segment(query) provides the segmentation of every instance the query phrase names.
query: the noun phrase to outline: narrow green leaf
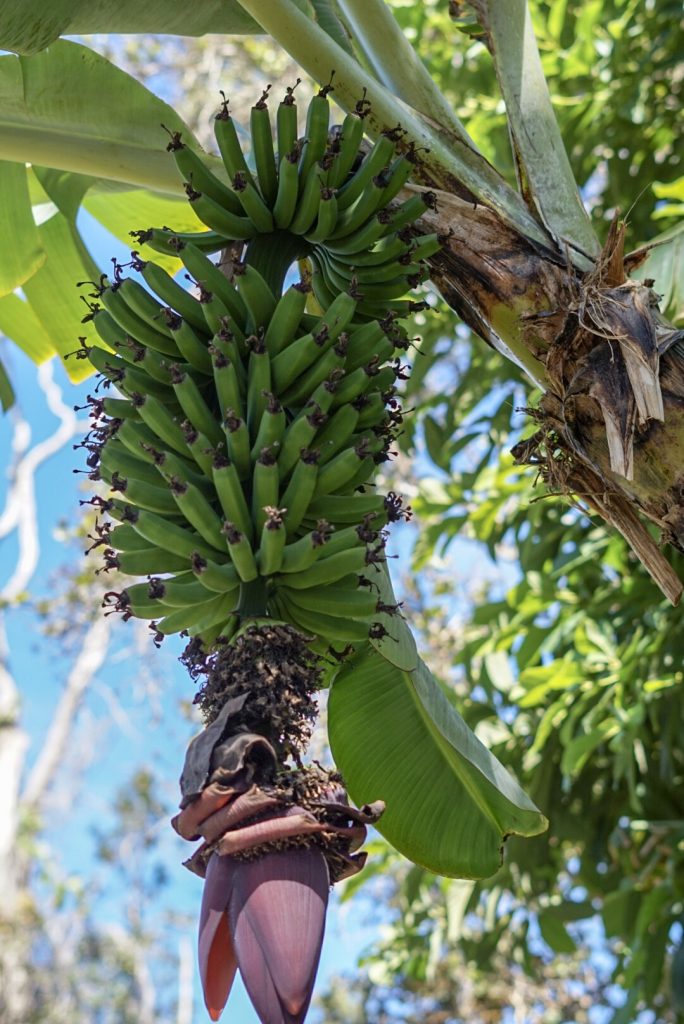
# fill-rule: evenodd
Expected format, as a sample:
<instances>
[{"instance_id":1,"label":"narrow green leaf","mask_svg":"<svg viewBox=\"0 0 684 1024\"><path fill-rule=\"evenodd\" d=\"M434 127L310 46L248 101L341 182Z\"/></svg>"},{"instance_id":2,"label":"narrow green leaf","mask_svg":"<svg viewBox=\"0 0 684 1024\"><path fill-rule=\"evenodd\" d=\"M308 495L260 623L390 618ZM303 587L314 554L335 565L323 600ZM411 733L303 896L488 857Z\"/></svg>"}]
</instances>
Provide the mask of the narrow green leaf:
<instances>
[{"instance_id":1,"label":"narrow green leaf","mask_svg":"<svg viewBox=\"0 0 684 1024\"><path fill-rule=\"evenodd\" d=\"M570 954L576 950L576 944L567 931L564 924L556 914L551 911L543 911L537 916L542 937L554 952L558 954Z\"/></svg>"},{"instance_id":2,"label":"narrow green leaf","mask_svg":"<svg viewBox=\"0 0 684 1024\"><path fill-rule=\"evenodd\" d=\"M198 146L190 130L171 107L155 96L132 77L86 47L72 42L60 41L34 57L0 56L0 159L64 170L156 189L175 195L183 191L172 157L165 151L168 137L161 124L173 131L180 131L191 145ZM222 162L214 157L214 163L222 169Z\"/></svg>"},{"instance_id":3,"label":"narrow green leaf","mask_svg":"<svg viewBox=\"0 0 684 1024\"><path fill-rule=\"evenodd\" d=\"M64 360L68 374L73 381L83 380L94 372L87 359L64 358L78 349L80 336L94 341L96 335L90 323L80 323L87 310L79 295L88 289L77 289L76 282L97 279L99 270L72 225L62 213L57 213L38 228L47 257L45 264L23 287L27 299L59 355Z\"/></svg>"},{"instance_id":4,"label":"narrow green leaf","mask_svg":"<svg viewBox=\"0 0 684 1024\"><path fill-rule=\"evenodd\" d=\"M91 0L51 0L47 5L41 0L0 0L0 47L29 55L42 50L63 35L83 35L97 33L158 33L197 36L208 33L245 34L259 32L259 26L249 17L236 0L196 0L191 5L184 0L118 0L115 5Z\"/></svg>"},{"instance_id":5,"label":"narrow green leaf","mask_svg":"<svg viewBox=\"0 0 684 1024\"><path fill-rule=\"evenodd\" d=\"M0 298L0 332L10 339L35 363L39 365L55 355L55 349L50 337L28 303L24 301L16 295L10 295Z\"/></svg>"},{"instance_id":6,"label":"narrow green leaf","mask_svg":"<svg viewBox=\"0 0 684 1024\"><path fill-rule=\"evenodd\" d=\"M2 257L0 261L0 296L9 294L24 283L38 268L45 259L45 254L41 248L37 229L33 218L28 188L26 167L22 164L0 161L0 236L3 240Z\"/></svg>"},{"instance_id":7,"label":"narrow green leaf","mask_svg":"<svg viewBox=\"0 0 684 1024\"><path fill-rule=\"evenodd\" d=\"M438 874L479 879L492 874L500 867L503 841L508 834L535 835L546 828L546 820L510 775L473 734L445 696L436 680L421 661L413 673L399 670L368 647L344 664L332 687L329 703L329 734L333 755L357 804L382 799L388 806L377 827L402 854Z\"/></svg>"},{"instance_id":8,"label":"narrow green leaf","mask_svg":"<svg viewBox=\"0 0 684 1024\"><path fill-rule=\"evenodd\" d=\"M12 407L15 401L15 397L14 390L7 372L2 362L0 360L0 405L5 413Z\"/></svg>"}]
</instances>

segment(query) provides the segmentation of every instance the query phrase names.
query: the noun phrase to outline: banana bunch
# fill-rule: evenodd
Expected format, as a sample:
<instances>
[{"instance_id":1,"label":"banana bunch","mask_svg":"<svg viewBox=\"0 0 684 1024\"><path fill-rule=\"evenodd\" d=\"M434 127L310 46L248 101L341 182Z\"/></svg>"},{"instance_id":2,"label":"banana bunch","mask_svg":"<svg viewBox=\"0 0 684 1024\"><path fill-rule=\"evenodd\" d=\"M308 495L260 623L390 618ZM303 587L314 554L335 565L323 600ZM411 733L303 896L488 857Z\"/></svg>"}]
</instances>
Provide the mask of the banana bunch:
<instances>
[{"instance_id":1,"label":"banana bunch","mask_svg":"<svg viewBox=\"0 0 684 1024\"><path fill-rule=\"evenodd\" d=\"M108 598L124 614L150 619L157 637L183 631L209 647L235 633L243 616L267 614L284 620L328 644L355 644L386 632L376 616L395 610L381 602L373 578L384 559L385 526L407 514L395 495L378 495L370 483L403 422L395 385L410 338L400 319L424 305L401 297L426 276L425 260L441 246L437 236L419 236L411 224L432 202L427 194L389 208L408 178L415 156L395 154L397 136L385 135L362 157L364 103L346 117L340 133L329 133L328 86L311 101L301 142L292 89L278 108L275 148L265 93L252 110L251 129L255 173L247 164L225 101L216 119L216 139L232 185L223 184L175 134L168 146L187 185L188 198L209 230L195 235L176 235L168 228L137 232L139 242L178 256L195 287L190 292L158 265L132 252L133 278L115 263L112 278L102 277L89 297L89 315L101 342L81 349L102 376L103 391L90 399L94 426L84 442L92 477L107 482L111 495L93 500L109 518L97 527L96 545L104 546L105 567L148 579ZM231 253L231 279L209 255L219 249ZM285 289L285 275L296 262L306 273Z\"/></svg>"},{"instance_id":2,"label":"banana bunch","mask_svg":"<svg viewBox=\"0 0 684 1024\"><path fill-rule=\"evenodd\" d=\"M357 293L357 320L383 318L390 308L405 316L413 309L404 296L426 278L425 260L439 250L443 242L434 234L417 236L410 227L435 201L434 193L427 191L392 205L413 172L418 157L412 144L397 152L403 134L400 127L382 134L364 156L360 150L369 104L364 99L346 116L339 130L331 132L329 94L333 86L324 86L308 106L303 138L299 137L298 113L293 90L289 88L277 111L275 141L267 102L270 85L251 111L250 127L255 174L249 169L226 99L214 122L215 137L230 184L217 178L175 132L167 148L172 154L194 211L210 230L195 234L175 234L169 229L152 229L135 233L140 243L166 254L181 254L187 242L206 253L218 252L231 243L274 233L285 235L294 251L311 262L313 291L320 306L325 309L340 291Z\"/></svg>"}]
</instances>

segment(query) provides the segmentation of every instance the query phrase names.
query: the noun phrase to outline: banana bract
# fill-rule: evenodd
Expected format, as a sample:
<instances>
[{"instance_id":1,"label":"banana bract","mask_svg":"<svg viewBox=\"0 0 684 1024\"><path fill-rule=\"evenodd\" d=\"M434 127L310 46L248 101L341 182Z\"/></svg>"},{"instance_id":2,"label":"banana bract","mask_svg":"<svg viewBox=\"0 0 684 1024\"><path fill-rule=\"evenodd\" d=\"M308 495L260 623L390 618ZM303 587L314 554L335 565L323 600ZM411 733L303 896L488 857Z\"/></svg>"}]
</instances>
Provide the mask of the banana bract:
<instances>
[{"instance_id":1,"label":"banana bract","mask_svg":"<svg viewBox=\"0 0 684 1024\"><path fill-rule=\"evenodd\" d=\"M110 496L95 499L109 518L96 529L107 567L147 579L107 598L119 611L151 620L156 636L185 631L209 649L220 639L230 639L244 617L267 614L310 634L321 651L344 648L384 637L393 608L379 599L386 525L407 514L396 495L379 495L372 481L403 421L395 387L409 339L404 318L424 305L406 296L426 276L426 259L440 248L440 238L420 234L413 223L435 200L430 192L399 199L417 158L410 148L401 153L401 132L386 133L371 145L363 143L364 102L331 130L327 87L311 100L305 123L299 124L292 89L278 108L274 134L264 93L251 112L252 164L246 161L226 102L215 119L216 140L226 168L226 180L218 179L176 134L167 146L207 232L178 235L165 226L137 232L130 270L116 264L111 279L103 277L90 295L89 315L102 342L83 351L106 380L92 401L93 429L84 442L93 476L110 484ZM175 253L183 263L189 289L139 252L144 247Z\"/></svg>"}]
</instances>

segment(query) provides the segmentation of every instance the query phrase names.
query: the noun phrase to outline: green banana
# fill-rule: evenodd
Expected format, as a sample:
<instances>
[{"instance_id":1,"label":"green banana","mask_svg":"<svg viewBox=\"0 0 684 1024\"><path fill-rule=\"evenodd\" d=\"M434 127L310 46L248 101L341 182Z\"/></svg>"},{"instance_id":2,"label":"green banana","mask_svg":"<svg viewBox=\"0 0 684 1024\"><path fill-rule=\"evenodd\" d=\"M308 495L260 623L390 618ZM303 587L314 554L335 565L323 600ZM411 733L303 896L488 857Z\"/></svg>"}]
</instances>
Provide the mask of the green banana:
<instances>
[{"instance_id":1,"label":"green banana","mask_svg":"<svg viewBox=\"0 0 684 1024\"><path fill-rule=\"evenodd\" d=\"M326 186L320 189L320 200L315 225L308 230L304 236L309 243L314 244L325 241L331 234L338 220L337 209L337 202L335 191Z\"/></svg>"},{"instance_id":2,"label":"green banana","mask_svg":"<svg viewBox=\"0 0 684 1024\"><path fill-rule=\"evenodd\" d=\"M154 262L141 260L136 252L133 252L134 268L138 271L149 286L168 307L176 311L190 326L196 330L205 331L205 320L198 302L187 290L177 283L171 275L163 268ZM170 323L172 332L175 326Z\"/></svg>"},{"instance_id":3,"label":"green banana","mask_svg":"<svg viewBox=\"0 0 684 1024\"><path fill-rule=\"evenodd\" d=\"M262 449L269 448L279 453L285 432L286 424L286 415L280 402L272 392L265 391L263 396L266 403L258 425L257 434L250 453L252 461L256 461ZM280 471L280 456L278 462Z\"/></svg>"},{"instance_id":4,"label":"green banana","mask_svg":"<svg viewBox=\"0 0 684 1024\"><path fill-rule=\"evenodd\" d=\"M224 438L223 432L214 414L207 404L199 387L191 375L171 366L172 388L185 415L193 426L207 437L212 445L217 445L223 442Z\"/></svg>"},{"instance_id":5,"label":"green banana","mask_svg":"<svg viewBox=\"0 0 684 1024\"><path fill-rule=\"evenodd\" d=\"M279 571L281 567L286 538L286 531L281 510L274 507L265 507L266 517L262 529L259 550L257 558L260 575L265 576L270 576Z\"/></svg>"},{"instance_id":6,"label":"green banana","mask_svg":"<svg viewBox=\"0 0 684 1024\"><path fill-rule=\"evenodd\" d=\"M256 439L260 424L268 404L268 395L271 389L271 362L263 340L263 336L251 336L251 349L248 367L247 396L247 422L250 433L250 437Z\"/></svg>"},{"instance_id":7,"label":"green banana","mask_svg":"<svg viewBox=\"0 0 684 1024\"><path fill-rule=\"evenodd\" d=\"M281 351L287 347L294 338L305 310L307 298L311 290L309 284L299 281L288 288L277 302L264 335L264 342L271 359L275 358Z\"/></svg>"},{"instance_id":8,"label":"green banana","mask_svg":"<svg viewBox=\"0 0 684 1024\"><path fill-rule=\"evenodd\" d=\"M230 460L235 466L240 480L246 480L251 474L251 463L249 431L246 422L235 413L234 409L229 408L224 419L224 427L226 434L226 446Z\"/></svg>"},{"instance_id":9,"label":"green banana","mask_svg":"<svg viewBox=\"0 0 684 1024\"><path fill-rule=\"evenodd\" d=\"M240 578L232 562L219 563L196 554L190 559L190 568L192 572L205 588L217 593L231 593L236 591L240 584Z\"/></svg>"},{"instance_id":10,"label":"green banana","mask_svg":"<svg viewBox=\"0 0 684 1024\"><path fill-rule=\"evenodd\" d=\"M276 118L276 126L277 148L280 157L291 152L295 146L298 138L297 109L294 91L302 80L298 78L293 86L287 87L285 96L278 107Z\"/></svg>"},{"instance_id":11,"label":"green banana","mask_svg":"<svg viewBox=\"0 0 684 1024\"><path fill-rule=\"evenodd\" d=\"M277 507L279 496L279 475L276 457L271 449L263 448L254 466L252 482L252 520L257 536L260 532L267 518L266 507Z\"/></svg>"},{"instance_id":12,"label":"green banana","mask_svg":"<svg viewBox=\"0 0 684 1024\"><path fill-rule=\"evenodd\" d=\"M342 448L346 446L355 430L359 419L359 411L347 403L337 410L328 420L324 428L316 434L316 446L321 452L320 465L324 465Z\"/></svg>"},{"instance_id":13,"label":"green banana","mask_svg":"<svg viewBox=\"0 0 684 1024\"><path fill-rule=\"evenodd\" d=\"M302 405L315 389L321 384L330 378L331 374L343 367L345 351L339 340L332 348L328 348L282 395L283 404L287 407L296 407Z\"/></svg>"},{"instance_id":14,"label":"green banana","mask_svg":"<svg viewBox=\"0 0 684 1024\"><path fill-rule=\"evenodd\" d=\"M212 359L213 373L215 389L218 401L219 412L226 415L230 409L234 415L242 416L243 410L243 393L235 366L213 343L209 349Z\"/></svg>"},{"instance_id":15,"label":"green banana","mask_svg":"<svg viewBox=\"0 0 684 1024\"><path fill-rule=\"evenodd\" d=\"M179 316L173 318L170 324L172 336L181 355L186 362L195 369L208 376L212 376L212 364L207 344L199 335L191 324ZM203 316L201 305L198 303L199 314ZM206 329L206 320L203 320L204 325Z\"/></svg>"},{"instance_id":16,"label":"green banana","mask_svg":"<svg viewBox=\"0 0 684 1024\"><path fill-rule=\"evenodd\" d=\"M148 542L159 547L168 550L172 546L175 554L189 558L195 553L215 560L216 550L199 537L196 532L176 524L154 513L142 510L133 524L134 529ZM167 571L162 568L152 571L161 572ZM185 562L181 568L189 568Z\"/></svg>"},{"instance_id":17,"label":"green banana","mask_svg":"<svg viewBox=\"0 0 684 1024\"><path fill-rule=\"evenodd\" d=\"M259 234L268 234L274 230L274 219L271 211L254 185L248 181L242 172L237 172L233 180L233 186L245 215L249 218Z\"/></svg>"},{"instance_id":18,"label":"green banana","mask_svg":"<svg viewBox=\"0 0 684 1024\"><path fill-rule=\"evenodd\" d=\"M373 466L372 459L368 459L366 445L359 443L353 448L347 448L319 469L314 495L315 498L343 489L356 475L365 464L369 470L369 476Z\"/></svg>"},{"instance_id":19,"label":"green banana","mask_svg":"<svg viewBox=\"0 0 684 1024\"><path fill-rule=\"evenodd\" d=\"M138 245L147 245L154 250L162 254L178 257L183 246L190 244L194 245L203 252L212 254L221 250L230 244L231 239L226 237L223 233L211 231L189 232L174 232L169 229L150 228L146 230L131 231L130 235L135 239Z\"/></svg>"},{"instance_id":20,"label":"green banana","mask_svg":"<svg viewBox=\"0 0 684 1024\"><path fill-rule=\"evenodd\" d=\"M177 511L174 504L173 498L168 488L152 484L133 478L122 476L117 470L111 471L101 466L100 471L101 477L110 485L112 492L119 492L125 497L127 501L139 508L164 515L175 515Z\"/></svg>"},{"instance_id":21,"label":"green banana","mask_svg":"<svg viewBox=\"0 0 684 1024\"><path fill-rule=\"evenodd\" d=\"M288 535L292 535L299 527L306 513L315 490L318 471L317 463L321 453L312 449L304 449L293 471L288 485L280 499L281 506L285 509L284 520Z\"/></svg>"},{"instance_id":22,"label":"green banana","mask_svg":"<svg viewBox=\"0 0 684 1024\"><path fill-rule=\"evenodd\" d=\"M163 355L178 359L179 355L178 349L170 337L140 318L131 308L118 289L108 286L101 291L99 297L105 308L124 331L127 334L156 352Z\"/></svg>"},{"instance_id":23,"label":"green banana","mask_svg":"<svg viewBox=\"0 0 684 1024\"><path fill-rule=\"evenodd\" d=\"M344 183L358 155L359 149L363 136L364 119L366 111L363 106L356 105L356 109L346 115L341 128L340 139L340 146L337 159L331 171L329 185L337 188Z\"/></svg>"},{"instance_id":24,"label":"green banana","mask_svg":"<svg viewBox=\"0 0 684 1024\"><path fill-rule=\"evenodd\" d=\"M300 163L300 178L304 178L312 167L320 161L326 151L328 138L329 108L328 94L332 91L332 84L322 87L311 100L308 108L305 135L305 140Z\"/></svg>"},{"instance_id":25,"label":"green banana","mask_svg":"<svg viewBox=\"0 0 684 1024\"><path fill-rule=\"evenodd\" d=\"M260 191L269 207L275 202L277 191L277 174L270 117L267 102L270 84L250 111L250 124L254 159ZM268 230L272 230L272 221L271 226Z\"/></svg>"},{"instance_id":26,"label":"green banana","mask_svg":"<svg viewBox=\"0 0 684 1024\"><path fill-rule=\"evenodd\" d=\"M346 210L362 195L375 177L386 167L394 155L395 151L395 144L388 134L383 134L376 141L374 145L352 177L339 187L337 192L338 206L340 211Z\"/></svg>"},{"instance_id":27,"label":"green banana","mask_svg":"<svg viewBox=\"0 0 684 1024\"><path fill-rule=\"evenodd\" d=\"M250 582L258 577L258 570L253 551L245 535L241 533L234 523L226 522L225 527L225 533L228 549L234 566L242 582Z\"/></svg>"},{"instance_id":28,"label":"green banana","mask_svg":"<svg viewBox=\"0 0 684 1024\"><path fill-rule=\"evenodd\" d=\"M119 437L113 437L103 446L99 456L99 469L111 473L118 472L129 478L158 487L162 482L162 476L157 467L130 453Z\"/></svg>"},{"instance_id":29,"label":"green banana","mask_svg":"<svg viewBox=\"0 0 684 1024\"><path fill-rule=\"evenodd\" d=\"M205 476L210 476L214 451L210 441L205 435L198 431L194 425L188 420L181 422L181 429L188 448L194 460L200 468Z\"/></svg>"},{"instance_id":30,"label":"green banana","mask_svg":"<svg viewBox=\"0 0 684 1024\"><path fill-rule=\"evenodd\" d=\"M295 626L321 637L328 641L347 643L360 643L368 640L369 632L369 624L350 618L339 618L324 613L312 612L291 601L285 592L281 591L279 596L286 613Z\"/></svg>"},{"instance_id":31,"label":"green banana","mask_svg":"<svg viewBox=\"0 0 684 1024\"><path fill-rule=\"evenodd\" d=\"M132 576L143 576L167 572L182 571L188 568L189 560L176 553L169 552L166 541L164 547L148 547L138 550L129 550L117 552L110 560L110 567Z\"/></svg>"},{"instance_id":32,"label":"green banana","mask_svg":"<svg viewBox=\"0 0 684 1024\"><path fill-rule=\"evenodd\" d=\"M217 619L229 617L231 607L230 595L217 595L204 602L195 604L189 607L175 609L159 621L153 623L154 629L164 635L169 635L186 630L190 633L194 629L200 632L212 625Z\"/></svg>"},{"instance_id":33,"label":"green banana","mask_svg":"<svg viewBox=\"0 0 684 1024\"><path fill-rule=\"evenodd\" d=\"M245 159L234 122L228 108L228 102L223 94L222 106L214 120L214 132L216 141L229 178L232 181L236 173L241 172L250 183L255 184L254 180Z\"/></svg>"},{"instance_id":34,"label":"green banana","mask_svg":"<svg viewBox=\"0 0 684 1024\"><path fill-rule=\"evenodd\" d=\"M135 393L133 397L134 404L140 413L142 420L157 437L172 450L186 457L189 453L188 447L179 424L169 411L167 406L152 394L143 395Z\"/></svg>"},{"instance_id":35,"label":"green banana","mask_svg":"<svg viewBox=\"0 0 684 1024\"><path fill-rule=\"evenodd\" d=\"M247 310L246 329L250 333L255 331L259 328L265 328L275 311L277 300L268 284L258 270L246 263L235 263L234 268L234 276L238 292Z\"/></svg>"},{"instance_id":36,"label":"green banana","mask_svg":"<svg viewBox=\"0 0 684 1024\"><path fill-rule=\"evenodd\" d=\"M227 521L234 523L251 543L253 536L253 524L249 508L240 481L236 466L222 455L216 453L212 470L212 478L222 511Z\"/></svg>"},{"instance_id":37,"label":"green banana","mask_svg":"<svg viewBox=\"0 0 684 1024\"><path fill-rule=\"evenodd\" d=\"M385 180L380 176L375 176L370 182L355 201L340 213L332 230L328 234L327 238L333 240L347 237L358 230L382 205L382 199L385 188Z\"/></svg>"},{"instance_id":38,"label":"green banana","mask_svg":"<svg viewBox=\"0 0 684 1024\"><path fill-rule=\"evenodd\" d=\"M354 550L337 553L330 556L320 558L310 567L297 573L276 576L274 582L279 586L286 586L290 588L300 590L332 584L351 573L362 572L367 569L367 552L363 547Z\"/></svg>"},{"instance_id":39,"label":"green banana","mask_svg":"<svg viewBox=\"0 0 684 1024\"><path fill-rule=\"evenodd\" d=\"M282 553L281 563L279 567L279 571L286 574L300 572L310 567L322 555L322 550L329 540L330 532L329 524L324 520L320 520L314 529L295 541L287 545Z\"/></svg>"},{"instance_id":40,"label":"green banana","mask_svg":"<svg viewBox=\"0 0 684 1024\"><path fill-rule=\"evenodd\" d=\"M378 612L378 598L371 590L358 587L354 588L342 588L339 583L307 590L298 590L282 587L281 592L290 603L314 613L319 612L341 618L370 619Z\"/></svg>"},{"instance_id":41,"label":"green banana","mask_svg":"<svg viewBox=\"0 0 684 1024\"><path fill-rule=\"evenodd\" d=\"M243 300L237 290L228 280L216 264L212 261L194 245L186 245L180 250L179 255L186 269L191 276L201 287L217 297L226 308L226 312L240 329L244 330L247 317L247 309Z\"/></svg>"},{"instance_id":42,"label":"green banana","mask_svg":"<svg viewBox=\"0 0 684 1024\"><path fill-rule=\"evenodd\" d=\"M232 213L238 215L242 212L240 205L233 191L210 171L200 156L181 141L181 136L180 132L173 132L169 143L166 148L172 155L180 174L181 180L201 192L206 194L215 202L224 207Z\"/></svg>"},{"instance_id":43,"label":"green banana","mask_svg":"<svg viewBox=\"0 0 684 1024\"><path fill-rule=\"evenodd\" d=\"M327 415L315 401L311 400L295 418L283 434L278 459L278 468L281 481L286 479L299 457L302 450L309 447L317 431L328 419Z\"/></svg>"},{"instance_id":44,"label":"green banana","mask_svg":"<svg viewBox=\"0 0 684 1024\"><path fill-rule=\"evenodd\" d=\"M299 145L294 145L291 151L287 151L280 160L277 195L273 208L273 219L277 228L286 230L290 225L297 206L299 178L299 167L298 167L300 152Z\"/></svg>"},{"instance_id":45,"label":"green banana","mask_svg":"<svg viewBox=\"0 0 684 1024\"><path fill-rule=\"evenodd\" d=\"M170 336L170 331L166 321L165 309L150 292L136 281L130 278L122 278L117 281L116 292L122 297L134 314L156 331L164 335Z\"/></svg>"},{"instance_id":46,"label":"green banana","mask_svg":"<svg viewBox=\"0 0 684 1024\"><path fill-rule=\"evenodd\" d=\"M169 481L172 495L181 513L187 521L212 548L218 551L225 551L225 540L222 530L222 523L213 507L201 491L192 484L173 476Z\"/></svg>"},{"instance_id":47,"label":"green banana","mask_svg":"<svg viewBox=\"0 0 684 1024\"><path fill-rule=\"evenodd\" d=\"M257 232L256 227L248 217L234 214L216 202L208 195L196 190L191 186L185 185L185 191L196 215L212 230L222 234L229 239L242 240L251 239Z\"/></svg>"},{"instance_id":48,"label":"green banana","mask_svg":"<svg viewBox=\"0 0 684 1024\"><path fill-rule=\"evenodd\" d=\"M320 202L320 194L323 187L321 168L316 164L309 169L296 208L294 215L288 227L289 232L298 235L302 235L309 230L317 215ZM302 173L300 164L299 180L302 181Z\"/></svg>"}]
</instances>

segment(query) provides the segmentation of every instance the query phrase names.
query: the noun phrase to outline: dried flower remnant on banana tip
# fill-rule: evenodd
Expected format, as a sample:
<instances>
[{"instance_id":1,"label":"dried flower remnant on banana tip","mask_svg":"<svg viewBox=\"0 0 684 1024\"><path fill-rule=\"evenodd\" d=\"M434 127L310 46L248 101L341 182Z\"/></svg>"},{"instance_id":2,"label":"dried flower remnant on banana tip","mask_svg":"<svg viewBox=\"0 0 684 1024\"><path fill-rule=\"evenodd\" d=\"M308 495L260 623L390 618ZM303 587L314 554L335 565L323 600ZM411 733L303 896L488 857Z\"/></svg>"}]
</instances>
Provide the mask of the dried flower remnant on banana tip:
<instances>
[{"instance_id":1,"label":"dried flower remnant on banana tip","mask_svg":"<svg viewBox=\"0 0 684 1024\"><path fill-rule=\"evenodd\" d=\"M203 840L185 865L205 880L199 931L199 965L206 1006L213 1021L218 1019L228 998L237 969L264 1024L303 1022L310 1001L322 945L329 885L362 869L366 855L357 852L365 839L366 825L377 821L385 806L380 802L358 810L349 805L340 776L317 765L302 767L300 756L315 713L313 697L321 672L303 637L290 626L265 623L248 627L237 640L205 659L191 644L184 658L193 675L205 677L197 699L209 721L206 729L190 743L181 780L181 811L173 820L174 829L187 841ZM284 751L296 764L284 767Z\"/></svg>"}]
</instances>

